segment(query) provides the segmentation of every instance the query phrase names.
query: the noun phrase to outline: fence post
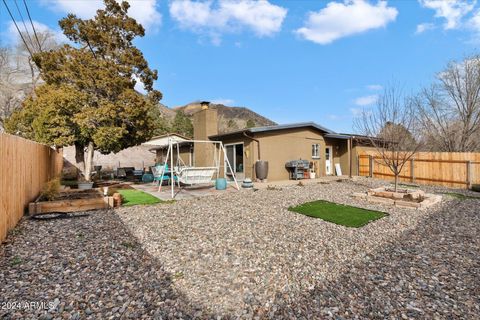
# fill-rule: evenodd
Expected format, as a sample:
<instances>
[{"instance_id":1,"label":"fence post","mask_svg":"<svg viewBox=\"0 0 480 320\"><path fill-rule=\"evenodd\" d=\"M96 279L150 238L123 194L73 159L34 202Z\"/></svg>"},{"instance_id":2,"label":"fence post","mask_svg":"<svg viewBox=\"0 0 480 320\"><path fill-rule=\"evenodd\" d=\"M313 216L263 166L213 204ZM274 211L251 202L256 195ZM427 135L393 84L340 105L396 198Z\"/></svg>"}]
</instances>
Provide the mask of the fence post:
<instances>
[{"instance_id":1,"label":"fence post","mask_svg":"<svg viewBox=\"0 0 480 320\"><path fill-rule=\"evenodd\" d=\"M413 157L410 161L410 168L411 178L411 182L414 183L415 181L414 166L415 162L414 164L414 160Z\"/></svg>"},{"instance_id":2,"label":"fence post","mask_svg":"<svg viewBox=\"0 0 480 320\"><path fill-rule=\"evenodd\" d=\"M369 155L369 177L372 178L373 178L373 159L372 155Z\"/></svg>"},{"instance_id":3,"label":"fence post","mask_svg":"<svg viewBox=\"0 0 480 320\"><path fill-rule=\"evenodd\" d=\"M472 165L471 167L472 161L467 161L466 164L466 174L467 178L466 181L467 185L467 189L471 189L472 185Z\"/></svg>"}]
</instances>

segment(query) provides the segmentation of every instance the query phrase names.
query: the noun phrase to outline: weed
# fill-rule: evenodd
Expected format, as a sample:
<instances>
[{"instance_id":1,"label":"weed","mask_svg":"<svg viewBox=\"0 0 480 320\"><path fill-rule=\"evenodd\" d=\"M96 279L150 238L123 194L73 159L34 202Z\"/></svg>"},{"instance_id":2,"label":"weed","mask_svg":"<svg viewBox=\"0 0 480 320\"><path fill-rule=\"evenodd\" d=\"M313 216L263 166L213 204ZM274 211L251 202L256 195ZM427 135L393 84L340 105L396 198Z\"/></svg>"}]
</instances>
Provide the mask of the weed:
<instances>
[{"instance_id":1,"label":"weed","mask_svg":"<svg viewBox=\"0 0 480 320\"><path fill-rule=\"evenodd\" d=\"M61 186L59 178L54 178L46 183L43 188L41 194L41 196L51 201L52 200L58 195Z\"/></svg>"},{"instance_id":2,"label":"weed","mask_svg":"<svg viewBox=\"0 0 480 320\"><path fill-rule=\"evenodd\" d=\"M125 241L120 244L126 248L131 249L132 249L136 247L136 244L131 242Z\"/></svg>"},{"instance_id":3,"label":"weed","mask_svg":"<svg viewBox=\"0 0 480 320\"><path fill-rule=\"evenodd\" d=\"M275 191L279 191L283 189L274 186L268 185L266 189L266 190Z\"/></svg>"},{"instance_id":4,"label":"weed","mask_svg":"<svg viewBox=\"0 0 480 320\"><path fill-rule=\"evenodd\" d=\"M14 266L21 264L23 261L19 256L15 256L11 261L11 265Z\"/></svg>"}]
</instances>

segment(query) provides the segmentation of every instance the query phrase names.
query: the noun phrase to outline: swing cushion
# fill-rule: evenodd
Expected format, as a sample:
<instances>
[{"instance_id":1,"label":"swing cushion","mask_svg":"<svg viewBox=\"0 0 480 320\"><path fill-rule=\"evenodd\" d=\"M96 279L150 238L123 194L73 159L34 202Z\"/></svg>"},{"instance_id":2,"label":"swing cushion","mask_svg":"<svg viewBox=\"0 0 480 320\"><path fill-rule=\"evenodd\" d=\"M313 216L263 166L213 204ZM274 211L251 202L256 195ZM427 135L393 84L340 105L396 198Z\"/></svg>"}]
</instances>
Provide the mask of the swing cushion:
<instances>
[{"instance_id":1,"label":"swing cushion","mask_svg":"<svg viewBox=\"0 0 480 320\"><path fill-rule=\"evenodd\" d=\"M188 168L184 168L179 171L177 175L178 179L181 183L190 185L197 184L202 184L211 183L214 175L217 171L217 167L190 167Z\"/></svg>"}]
</instances>

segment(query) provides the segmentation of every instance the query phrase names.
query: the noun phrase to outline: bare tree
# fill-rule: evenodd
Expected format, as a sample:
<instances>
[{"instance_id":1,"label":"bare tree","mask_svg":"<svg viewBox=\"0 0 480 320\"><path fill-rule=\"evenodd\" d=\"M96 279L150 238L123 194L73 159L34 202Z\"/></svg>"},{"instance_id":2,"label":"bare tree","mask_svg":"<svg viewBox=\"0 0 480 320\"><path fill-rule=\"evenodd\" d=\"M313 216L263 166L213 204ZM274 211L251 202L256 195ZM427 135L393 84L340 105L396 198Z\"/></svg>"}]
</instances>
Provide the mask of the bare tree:
<instances>
[{"instance_id":1,"label":"bare tree","mask_svg":"<svg viewBox=\"0 0 480 320\"><path fill-rule=\"evenodd\" d=\"M415 100L415 104L421 115L422 124L426 139L431 149L449 152L468 152L480 150L480 110L480 56L476 55L468 58L461 62L450 62L445 70L437 74L437 81L430 87L422 90Z\"/></svg>"},{"instance_id":2,"label":"bare tree","mask_svg":"<svg viewBox=\"0 0 480 320\"><path fill-rule=\"evenodd\" d=\"M33 93L36 87L41 81L39 72L29 53L29 49L33 52L38 52L41 50L49 50L58 46L54 36L50 31L38 32L36 38L29 37L25 35L26 45L19 41L16 47L0 47L0 131L3 131L3 121L11 115L14 111L20 107L23 100L28 96ZM35 42L37 38L39 42Z\"/></svg>"},{"instance_id":3,"label":"bare tree","mask_svg":"<svg viewBox=\"0 0 480 320\"><path fill-rule=\"evenodd\" d=\"M411 99L403 95L401 91L394 86L385 89L378 99L375 107L369 110L364 110L359 118L354 121L354 127L376 150L378 157L374 157L376 162L389 168L395 177L395 181L394 190L397 191L398 183L398 179L405 165L420 149L422 145L422 141L418 135L418 123Z\"/></svg>"}]
</instances>

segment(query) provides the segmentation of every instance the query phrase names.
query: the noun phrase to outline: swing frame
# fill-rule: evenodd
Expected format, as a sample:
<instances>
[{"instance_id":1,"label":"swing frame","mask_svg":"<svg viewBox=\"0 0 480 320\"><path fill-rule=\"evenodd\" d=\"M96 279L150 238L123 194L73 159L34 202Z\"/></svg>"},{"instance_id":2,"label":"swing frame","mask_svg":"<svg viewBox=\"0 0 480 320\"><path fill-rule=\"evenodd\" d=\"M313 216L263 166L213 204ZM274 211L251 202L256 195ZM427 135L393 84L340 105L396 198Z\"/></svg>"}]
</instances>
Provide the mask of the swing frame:
<instances>
[{"instance_id":1,"label":"swing frame","mask_svg":"<svg viewBox=\"0 0 480 320\"><path fill-rule=\"evenodd\" d=\"M175 186L175 180L177 181L179 189L181 189L179 174L181 171L189 169L182 160L180 156L180 143L204 143L213 144L214 148L214 166L206 168L204 167L189 167L195 169L201 168L210 169L216 169L216 179L218 179L220 171L220 166L222 152L224 157L224 161L230 170L237 190L240 190L236 176L234 171L231 166L227 156L226 151L221 141L197 140L187 140L179 141L175 139L169 138L168 141L168 148L165 160L162 169L162 173L160 182L158 192L160 192L162 187L162 182L165 175L165 168L167 163L170 157L170 162L171 196L172 200L175 196L174 188ZM177 166L173 166L173 153L176 146L177 154ZM182 163L185 168L181 170L178 169L180 162ZM200 183L191 183L194 184L202 184ZM216 149L220 149L218 153Z\"/></svg>"}]
</instances>

